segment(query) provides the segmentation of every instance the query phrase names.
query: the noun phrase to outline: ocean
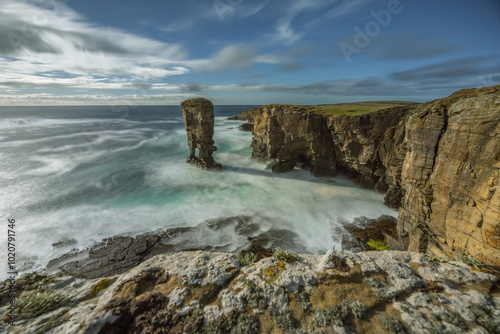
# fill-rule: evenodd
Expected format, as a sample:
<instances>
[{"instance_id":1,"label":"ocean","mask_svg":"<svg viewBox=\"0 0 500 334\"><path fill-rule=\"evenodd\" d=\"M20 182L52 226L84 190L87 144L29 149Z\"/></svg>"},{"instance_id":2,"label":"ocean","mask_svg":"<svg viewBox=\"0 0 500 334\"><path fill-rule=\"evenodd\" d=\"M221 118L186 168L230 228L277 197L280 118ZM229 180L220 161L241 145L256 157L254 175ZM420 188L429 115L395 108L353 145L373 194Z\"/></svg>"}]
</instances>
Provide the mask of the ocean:
<instances>
[{"instance_id":1,"label":"ocean","mask_svg":"<svg viewBox=\"0 0 500 334\"><path fill-rule=\"evenodd\" d=\"M189 233L181 234L172 241L179 250L197 248L235 251L249 245L249 238L260 238L272 245L283 245L295 251L322 253L333 247L340 250L339 239L331 230L338 224L362 216L376 218L385 214L396 216L398 212L383 205L383 195L371 190L362 189L345 177L315 178L308 172L297 169L285 174L274 174L261 162L250 160L252 133L237 130L240 121L230 121L226 118L255 106L216 106L215 141L218 151L214 153L215 160L224 166L221 172L204 171L186 163L189 152L180 106L143 106L129 107L85 106L65 107L0 107L0 213L4 226L1 233L0 278L7 278L8 219L15 219L15 266L20 273L41 269L52 259L72 249L84 249L107 237L118 235L134 236L141 233L177 227L194 227ZM215 229L205 221L237 216L245 218L246 229L228 222ZM52 247L55 242L74 239L73 243L65 247Z\"/></svg>"}]
</instances>

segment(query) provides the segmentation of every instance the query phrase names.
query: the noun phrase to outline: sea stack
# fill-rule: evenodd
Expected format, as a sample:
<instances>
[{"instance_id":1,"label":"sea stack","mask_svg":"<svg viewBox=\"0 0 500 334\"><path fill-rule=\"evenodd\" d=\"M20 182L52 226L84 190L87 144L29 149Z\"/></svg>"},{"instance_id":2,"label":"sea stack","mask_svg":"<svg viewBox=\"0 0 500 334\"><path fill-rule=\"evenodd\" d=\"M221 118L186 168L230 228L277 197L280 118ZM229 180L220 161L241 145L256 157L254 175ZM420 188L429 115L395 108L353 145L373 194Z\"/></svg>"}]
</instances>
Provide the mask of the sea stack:
<instances>
[{"instance_id":1,"label":"sea stack","mask_svg":"<svg viewBox=\"0 0 500 334\"><path fill-rule=\"evenodd\" d=\"M187 162L198 166L203 169L221 169L222 165L215 162L211 154L218 149L214 145L213 135L214 133L214 108L212 102L203 98L196 98L183 101L181 104L185 127L187 133L190 155ZM196 149L198 149L198 158L196 155Z\"/></svg>"}]
</instances>

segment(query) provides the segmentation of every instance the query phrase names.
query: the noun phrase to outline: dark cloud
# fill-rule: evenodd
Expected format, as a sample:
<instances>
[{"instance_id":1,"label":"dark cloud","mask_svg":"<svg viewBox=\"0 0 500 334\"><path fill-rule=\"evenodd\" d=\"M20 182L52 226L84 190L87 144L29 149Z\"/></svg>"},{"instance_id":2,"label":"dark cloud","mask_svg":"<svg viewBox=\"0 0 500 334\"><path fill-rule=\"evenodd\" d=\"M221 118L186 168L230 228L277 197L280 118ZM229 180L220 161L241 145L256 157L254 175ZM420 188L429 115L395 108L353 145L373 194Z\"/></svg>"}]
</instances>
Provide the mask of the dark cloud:
<instances>
[{"instance_id":1,"label":"dark cloud","mask_svg":"<svg viewBox=\"0 0 500 334\"><path fill-rule=\"evenodd\" d=\"M357 55L368 54L376 59L383 60L414 60L423 59L450 54L459 49L458 45L452 44L443 39L432 36L425 35L415 32L399 32L395 33L383 33L370 39L369 43L366 47L359 49L359 54L355 52L352 56L354 59ZM345 58L340 46L343 42L355 48L354 40L355 34L354 32L336 44L339 46L333 51L333 56L339 58Z\"/></svg>"},{"instance_id":2,"label":"dark cloud","mask_svg":"<svg viewBox=\"0 0 500 334\"><path fill-rule=\"evenodd\" d=\"M305 85L274 84L256 83L244 83L240 84L240 88L250 89L255 91L276 92L291 92L300 94L321 95L344 96L373 96L408 95L408 90L404 89L401 84L394 83L380 80L376 78L365 78L367 79L353 80L343 79L321 82Z\"/></svg>"},{"instance_id":3,"label":"dark cloud","mask_svg":"<svg viewBox=\"0 0 500 334\"><path fill-rule=\"evenodd\" d=\"M141 90L147 90L151 89L152 85L153 84L142 81L136 81L129 84L124 85L124 88L127 88Z\"/></svg>"},{"instance_id":4,"label":"dark cloud","mask_svg":"<svg viewBox=\"0 0 500 334\"><path fill-rule=\"evenodd\" d=\"M497 61L493 63L489 61L493 57L478 57L474 58L462 58L420 67L404 71L395 72L390 75L395 80L403 82L437 81L445 83L451 80L463 80L469 78L496 72L500 71L500 65Z\"/></svg>"},{"instance_id":5,"label":"dark cloud","mask_svg":"<svg viewBox=\"0 0 500 334\"><path fill-rule=\"evenodd\" d=\"M367 51L372 54L378 59L389 60L413 60L427 58L449 54L458 49L458 46L449 43L445 40L430 36L423 36L417 33L392 33L394 34L381 35L373 39L371 43L367 48Z\"/></svg>"},{"instance_id":6,"label":"dark cloud","mask_svg":"<svg viewBox=\"0 0 500 334\"><path fill-rule=\"evenodd\" d=\"M201 86L194 82L188 82L188 83L182 86L181 85L180 91L186 93L198 92L203 90L203 88Z\"/></svg>"}]
</instances>

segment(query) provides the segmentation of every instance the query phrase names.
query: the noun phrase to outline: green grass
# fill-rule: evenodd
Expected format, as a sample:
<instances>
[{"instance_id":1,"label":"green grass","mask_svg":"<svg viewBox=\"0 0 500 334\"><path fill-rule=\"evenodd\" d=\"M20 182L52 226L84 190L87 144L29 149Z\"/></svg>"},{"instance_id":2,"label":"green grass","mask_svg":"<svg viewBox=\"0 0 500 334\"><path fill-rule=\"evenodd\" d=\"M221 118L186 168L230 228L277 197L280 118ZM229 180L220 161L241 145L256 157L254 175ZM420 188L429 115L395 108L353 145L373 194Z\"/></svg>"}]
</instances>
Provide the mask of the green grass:
<instances>
[{"instance_id":1,"label":"green grass","mask_svg":"<svg viewBox=\"0 0 500 334\"><path fill-rule=\"evenodd\" d=\"M37 291L19 299L17 305L20 310L19 318L22 319L35 317L39 315L50 311L60 307L68 303L70 299L59 292L51 289L47 290Z\"/></svg>"},{"instance_id":2,"label":"green grass","mask_svg":"<svg viewBox=\"0 0 500 334\"><path fill-rule=\"evenodd\" d=\"M376 241L372 239L367 242L367 245L379 251L383 251L387 250L387 246L383 243L379 241Z\"/></svg>"},{"instance_id":3,"label":"green grass","mask_svg":"<svg viewBox=\"0 0 500 334\"><path fill-rule=\"evenodd\" d=\"M331 115L361 115L373 112L380 110L397 106L405 106L414 104L418 104L414 102L398 101L369 101L365 102L344 103L325 105L308 106L294 105L290 105L290 107L294 107L302 110L305 112L314 112L314 113L326 116ZM270 105L273 106L278 106L276 105Z\"/></svg>"}]
</instances>

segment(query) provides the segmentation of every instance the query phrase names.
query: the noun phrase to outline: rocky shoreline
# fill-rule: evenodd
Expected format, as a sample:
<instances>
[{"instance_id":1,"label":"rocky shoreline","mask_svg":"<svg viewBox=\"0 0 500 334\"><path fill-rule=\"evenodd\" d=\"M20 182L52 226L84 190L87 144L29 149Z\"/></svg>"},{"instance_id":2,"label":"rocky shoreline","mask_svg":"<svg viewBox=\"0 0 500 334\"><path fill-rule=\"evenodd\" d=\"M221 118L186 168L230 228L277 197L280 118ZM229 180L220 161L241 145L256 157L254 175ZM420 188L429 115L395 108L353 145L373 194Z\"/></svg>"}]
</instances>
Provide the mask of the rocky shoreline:
<instances>
[{"instance_id":1,"label":"rocky shoreline","mask_svg":"<svg viewBox=\"0 0 500 334\"><path fill-rule=\"evenodd\" d=\"M12 333L500 333L500 291L497 277L486 270L477 269L463 263L453 262L447 263L435 262L419 253L392 251L373 251L356 253L332 250L324 255L301 254L297 255L282 251L269 254L255 263L243 263L234 254L202 251L180 252L155 256L120 275L93 279L78 278L61 274L47 276L33 273L18 280L17 318L15 327L2 323L0 330ZM5 289L1 293L4 322L9 311Z\"/></svg>"}]
</instances>

